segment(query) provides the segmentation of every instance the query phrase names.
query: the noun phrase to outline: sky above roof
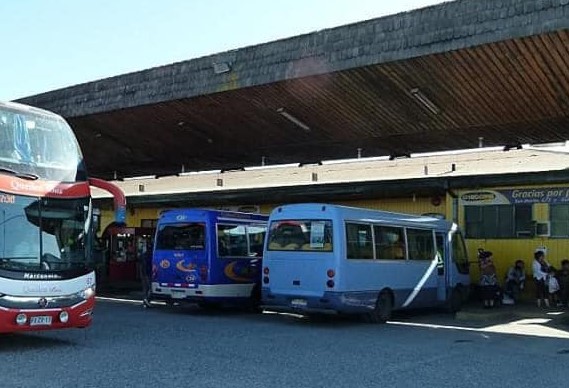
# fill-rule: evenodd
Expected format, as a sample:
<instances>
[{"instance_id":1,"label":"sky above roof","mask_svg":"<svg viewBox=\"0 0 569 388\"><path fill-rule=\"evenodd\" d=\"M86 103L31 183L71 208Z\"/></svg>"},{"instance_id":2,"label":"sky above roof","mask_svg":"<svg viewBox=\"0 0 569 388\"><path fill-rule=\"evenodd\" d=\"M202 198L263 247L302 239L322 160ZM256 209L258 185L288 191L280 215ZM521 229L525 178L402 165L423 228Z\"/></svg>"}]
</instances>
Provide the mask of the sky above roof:
<instances>
[{"instance_id":1,"label":"sky above roof","mask_svg":"<svg viewBox=\"0 0 569 388\"><path fill-rule=\"evenodd\" d=\"M3 37L0 56L0 101L12 100L73 85L243 47L424 7L444 2L440 0L401 0L395 1L361 0L297 0L277 1L255 0L169 0L165 1L147 0L87 0L83 1L69 0L48 1L40 0L0 1L0 13L3 17L0 33Z\"/></svg>"}]
</instances>

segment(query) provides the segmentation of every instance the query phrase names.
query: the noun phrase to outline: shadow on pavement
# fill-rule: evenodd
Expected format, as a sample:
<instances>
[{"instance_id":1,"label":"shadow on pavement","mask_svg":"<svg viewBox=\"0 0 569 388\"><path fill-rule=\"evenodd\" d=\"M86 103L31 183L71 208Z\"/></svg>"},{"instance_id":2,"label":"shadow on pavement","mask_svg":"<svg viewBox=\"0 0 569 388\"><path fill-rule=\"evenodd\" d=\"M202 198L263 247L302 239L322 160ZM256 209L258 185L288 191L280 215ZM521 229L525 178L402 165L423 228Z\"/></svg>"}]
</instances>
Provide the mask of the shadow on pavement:
<instances>
[{"instance_id":1,"label":"shadow on pavement","mask_svg":"<svg viewBox=\"0 0 569 388\"><path fill-rule=\"evenodd\" d=\"M63 339L45 336L37 333L27 333L23 334L4 334L0 335L0 353L6 352L10 353L14 352L33 351L45 348L47 349L55 347L73 346L77 344L77 343L68 339Z\"/></svg>"}]
</instances>

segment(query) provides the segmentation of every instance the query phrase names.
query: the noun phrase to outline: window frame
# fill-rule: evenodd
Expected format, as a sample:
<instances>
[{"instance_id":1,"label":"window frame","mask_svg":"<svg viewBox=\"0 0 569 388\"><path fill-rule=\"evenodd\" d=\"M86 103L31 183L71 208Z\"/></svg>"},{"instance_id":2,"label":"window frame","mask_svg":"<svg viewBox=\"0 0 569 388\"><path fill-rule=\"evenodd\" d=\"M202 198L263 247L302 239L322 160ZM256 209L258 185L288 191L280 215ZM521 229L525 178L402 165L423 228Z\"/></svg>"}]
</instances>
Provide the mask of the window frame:
<instances>
[{"instance_id":1,"label":"window frame","mask_svg":"<svg viewBox=\"0 0 569 388\"><path fill-rule=\"evenodd\" d=\"M550 204L549 207L550 237L553 238L569 238L569 218L560 217L563 219L561 220L554 220L553 215L555 209L564 209L569 214L569 204L560 203L558 204ZM556 224L561 223L561 222L565 224L565 229L564 227L565 234L559 234L555 233L556 229Z\"/></svg>"},{"instance_id":2,"label":"window frame","mask_svg":"<svg viewBox=\"0 0 569 388\"><path fill-rule=\"evenodd\" d=\"M464 206L464 239L522 239L533 238L533 230L532 226L534 209L533 204L497 204L493 205L470 205ZM495 225L505 225L500 220L504 209L508 209L508 221L511 225L511 229L507 234L501 233L500 229ZM529 216L527 220L521 220L517 217L522 213L522 210L529 210ZM473 211L477 212L477 220L468 219L472 216ZM485 213L492 212L492 221L485 217ZM519 230L525 221L529 230ZM477 233L472 233L474 228Z\"/></svg>"},{"instance_id":3,"label":"window frame","mask_svg":"<svg viewBox=\"0 0 569 388\"><path fill-rule=\"evenodd\" d=\"M330 218L325 219L315 218L307 218L303 219L284 219L272 220L267 226L267 245L267 251L276 252L294 252L317 253L333 253L335 248L334 237L334 220ZM312 230L312 222L320 222L324 223L324 237L328 236L330 239L330 243L324 242L322 249L315 248L307 249L302 248L306 243L296 249L286 249L282 246L280 248L271 247L271 244L275 241L268 241L271 237L272 226L274 223L279 224L288 222L310 223L310 230ZM326 249L326 244L330 244L330 249ZM326 232L328 226L329 230L328 235ZM293 243L289 245L296 245Z\"/></svg>"},{"instance_id":4,"label":"window frame","mask_svg":"<svg viewBox=\"0 0 569 388\"><path fill-rule=\"evenodd\" d=\"M258 228L264 228L263 244L265 239L267 231L267 225L260 223L250 224L232 223L223 221L225 222L215 222L215 249L216 257L221 260L234 259L250 259L261 258L263 255L256 252L252 251L251 247L251 243L249 231L251 227ZM245 231L245 238L247 251L246 255L231 255L227 254L221 255L220 252L219 227L221 226L228 226L233 228L238 227L243 227Z\"/></svg>"},{"instance_id":5,"label":"window frame","mask_svg":"<svg viewBox=\"0 0 569 388\"><path fill-rule=\"evenodd\" d=\"M374 224L370 223L362 222L358 221L344 220L344 230L345 252L345 256L346 260L353 261L375 261L376 259L375 240L373 228ZM371 258L359 257L355 257L353 258L349 257L349 250L348 227L350 225L365 226L369 227L370 234L371 240L370 239L372 251L371 252L372 255Z\"/></svg>"},{"instance_id":6,"label":"window frame","mask_svg":"<svg viewBox=\"0 0 569 388\"><path fill-rule=\"evenodd\" d=\"M383 223L372 223L373 236L374 244L374 260L382 262L400 262L409 260L408 250L407 235L407 227L403 226L394 225ZM387 259L379 258L377 254L377 248L376 227L392 228L400 230L400 235L402 238L404 256L402 259L396 258L391 258Z\"/></svg>"},{"instance_id":7,"label":"window frame","mask_svg":"<svg viewBox=\"0 0 569 388\"><path fill-rule=\"evenodd\" d=\"M417 262L429 262L435 259L437 251L436 235L435 234L436 230L434 229L423 228L411 227L405 227L406 239L407 253L407 257L408 261ZM432 257L424 259L415 258L411 257L410 250L411 252L410 245L409 231L423 231L430 232L431 236L432 250Z\"/></svg>"}]
</instances>

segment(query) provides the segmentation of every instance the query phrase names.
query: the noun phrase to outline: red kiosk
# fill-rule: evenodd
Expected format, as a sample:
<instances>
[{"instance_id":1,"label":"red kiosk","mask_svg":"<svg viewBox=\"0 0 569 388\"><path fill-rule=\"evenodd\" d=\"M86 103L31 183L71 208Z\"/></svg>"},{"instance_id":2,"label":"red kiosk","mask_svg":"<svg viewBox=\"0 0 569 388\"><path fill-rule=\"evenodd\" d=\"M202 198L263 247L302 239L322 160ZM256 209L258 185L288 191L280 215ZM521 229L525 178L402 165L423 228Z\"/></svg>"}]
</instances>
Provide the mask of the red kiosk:
<instances>
[{"instance_id":1,"label":"red kiosk","mask_svg":"<svg viewBox=\"0 0 569 388\"><path fill-rule=\"evenodd\" d=\"M128 282L140 281L138 269L139 261L142 257L147 255L148 250L152 250L152 243L155 229L150 228L137 228L111 224L105 230L103 236L107 250L107 283Z\"/></svg>"}]
</instances>

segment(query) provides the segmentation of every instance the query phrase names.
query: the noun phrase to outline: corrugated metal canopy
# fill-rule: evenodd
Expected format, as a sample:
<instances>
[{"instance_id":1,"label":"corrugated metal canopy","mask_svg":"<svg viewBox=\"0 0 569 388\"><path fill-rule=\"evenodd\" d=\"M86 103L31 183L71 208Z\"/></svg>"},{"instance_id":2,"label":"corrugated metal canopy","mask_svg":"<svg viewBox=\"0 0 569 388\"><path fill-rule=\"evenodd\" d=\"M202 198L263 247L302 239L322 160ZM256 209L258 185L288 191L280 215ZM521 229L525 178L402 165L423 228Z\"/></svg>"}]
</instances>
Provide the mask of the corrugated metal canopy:
<instances>
[{"instance_id":1,"label":"corrugated metal canopy","mask_svg":"<svg viewBox=\"0 0 569 388\"><path fill-rule=\"evenodd\" d=\"M125 104L122 108L94 110L84 114L67 114L63 106L61 110L76 131L92 174L107 178L117 173L119 177L218 168L235 168L247 165L259 165L263 159L270 164L356 157L359 148L363 156L384 155L476 147L482 137L485 145L510 145L561 141L569 138L569 29L554 30L524 37L511 38L408 58L296 77L285 77L279 81L233 87L225 85L229 90L138 104ZM49 93L22 101L50 108ZM456 7L474 6L473 2L461 1ZM128 95L130 86L126 83L122 93ZM503 2L513 6L518 3L512 0ZM225 76L231 83L231 73ZM568 7L559 8L562 14ZM66 90L69 96L75 89Z\"/></svg>"}]
</instances>

